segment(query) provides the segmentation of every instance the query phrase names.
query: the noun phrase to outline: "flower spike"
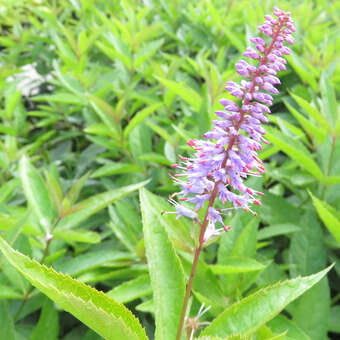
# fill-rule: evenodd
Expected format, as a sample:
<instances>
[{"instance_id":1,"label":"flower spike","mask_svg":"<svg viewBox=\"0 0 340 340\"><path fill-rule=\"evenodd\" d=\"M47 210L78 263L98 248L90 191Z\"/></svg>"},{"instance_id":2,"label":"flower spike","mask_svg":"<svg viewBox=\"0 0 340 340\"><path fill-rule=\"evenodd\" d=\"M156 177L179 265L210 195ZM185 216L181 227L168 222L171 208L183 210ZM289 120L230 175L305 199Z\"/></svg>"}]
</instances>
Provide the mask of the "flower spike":
<instances>
[{"instance_id":1,"label":"flower spike","mask_svg":"<svg viewBox=\"0 0 340 340\"><path fill-rule=\"evenodd\" d=\"M223 223L220 211L213 208L214 201L218 198L223 203L229 201L234 209L241 208L254 214L257 214L250 209L251 204L262 205L257 197L264 194L246 187L242 181L249 175L259 176L266 171L257 155L257 151L262 149L260 142L269 143L263 137L265 130L260 123L269 121L265 115L270 113L268 106L272 105L274 95L280 93L274 86L281 83L276 74L281 70L286 70L286 61L283 57L291 52L283 43L294 44L294 39L291 34L296 31L289 12L285 12L276 7L274 7L274 16L266 15L264 24L257 28L269 37L268 42L260 37L251 38L254 48L248 47L243 56L252 60L248 62L242 59L235 64L238 73L245 78L238 84L232 81L228 82L225 88L233 96L241 100L240 105L235 102L225 99L219 100L225 110L214 112L220 119L213 120L213 130L206 132L203 136L206 140L190 140L187 144L195 150L194 157L186 158L182 157L183 163L180 168L185 169L179 180L174 178L175 182L182 187L178 195L197 206L195 212L174 201L170 201L175 206L178 216L186 216L192 218L196 218L198 210L208 201L205 225L207 225L204 242L226 229ZM214 228L217 222L223 227L219 229ZM257 66L252 65L257 62Z\"/></svg>"}]
</instances>

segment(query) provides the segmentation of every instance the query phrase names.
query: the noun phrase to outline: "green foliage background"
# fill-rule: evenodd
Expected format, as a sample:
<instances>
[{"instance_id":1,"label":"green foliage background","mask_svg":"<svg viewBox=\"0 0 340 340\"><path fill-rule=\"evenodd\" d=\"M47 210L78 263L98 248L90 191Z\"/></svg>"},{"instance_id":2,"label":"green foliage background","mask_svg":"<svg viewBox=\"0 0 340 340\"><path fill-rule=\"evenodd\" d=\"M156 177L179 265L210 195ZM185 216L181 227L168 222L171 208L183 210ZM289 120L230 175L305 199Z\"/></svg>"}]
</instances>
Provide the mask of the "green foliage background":
<instances>
[{"instance_id":1,"label":"green foliage background","mask_svg":"<svg viewBox=\"0 0 340 340\"><path fill-rule=\"evenodd\" d=\"M166 203L166 197L179 189L169 180L170 165L189 150L187 140L201 137L209 128L220 98L229 96L223 88L227 80L240 80L234 67L263 18L276 5L291 12L297 28L296 40L287 70L281 73L280 95L276 97L266 135L271 144L265 147L260 157L265 160L266 174L260 179L249 178L250 185L266 193L256 218L245 213L232 214L226 218L233 229L205 248L193 288L191 317L195 316L202 303L211 308L200 321L210 321L221 313L222 320L239 308L229 306L257 291L259 300L253 296L248 299L247 312L234 319L241 335L230 339L337 339L340 332L340 126L339 98L340 88L340 2L335 0L296 1L226 0L117 1L95 0L48 1L40 0L1 0L0 9L0 236L22 254L103 291L119 303L124 303L137 317L152 339L157 324L156 339L172 339L174 316L180 309L184 277L188 277L197 229L184 219L176 221L173 215L161 215L161 211L173 209ZM17 269L28 279L39 281L33 264L9 251L5 243L0 260L0 339L15 340L30 339L94 340L102 338L59 307L64 303L55 304L26 280L8 261L21 263ZM324 279L292 303L314 279L290 281L291 291L285 285L260 290L275 281L310 275L322 270L330 263L336 264ZM204 335L226 336L233 333L232 327L222 327L216 322L207 328ZM266 312L272 316L257 322L259 310ZM74 294L85 301L80 283ZM57 284L59 276L52 275L50 286ZM283 308L275 307L274 301L281 298ZM77 317L97 331L96 327Z\"/></svg>"}]
</instances>

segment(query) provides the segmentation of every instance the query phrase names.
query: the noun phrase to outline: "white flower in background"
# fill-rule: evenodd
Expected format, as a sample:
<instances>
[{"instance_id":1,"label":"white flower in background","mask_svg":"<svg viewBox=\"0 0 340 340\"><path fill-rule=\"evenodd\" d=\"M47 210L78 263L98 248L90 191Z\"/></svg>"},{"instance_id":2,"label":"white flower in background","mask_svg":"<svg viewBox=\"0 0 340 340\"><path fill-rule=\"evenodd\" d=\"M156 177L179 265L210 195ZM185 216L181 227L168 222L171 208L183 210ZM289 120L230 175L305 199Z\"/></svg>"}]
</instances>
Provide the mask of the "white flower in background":
<instances>
[{"instance_id":1,"label":"white flower in background","mask_svg":"<svg viewBox=\"0 0 340 340\"><path fill-rule=\"evenodd\" d=\"M36 69L37 63L33 63L31 64L27 64L21 67L22 72L19 72L7 78L7 82L17 82L17 90L21 91L22 95L27 97L32 96L39 94L39 87L44 83L48 82L52 80L52 75L49 74L45 76L39 74ZM53 85L48 85L47 87L48 91L53 89Z\"/></svg>"}]
</instances>

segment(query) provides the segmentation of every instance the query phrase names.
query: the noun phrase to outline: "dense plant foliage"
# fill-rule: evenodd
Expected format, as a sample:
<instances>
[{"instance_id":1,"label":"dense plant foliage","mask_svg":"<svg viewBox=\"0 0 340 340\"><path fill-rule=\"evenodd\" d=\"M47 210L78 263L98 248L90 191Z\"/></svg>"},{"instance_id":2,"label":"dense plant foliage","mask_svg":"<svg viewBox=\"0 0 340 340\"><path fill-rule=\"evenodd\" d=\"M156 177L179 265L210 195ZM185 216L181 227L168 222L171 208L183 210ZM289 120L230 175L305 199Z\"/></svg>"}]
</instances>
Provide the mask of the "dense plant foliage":
<instances>
[{"instance_id":1,"label":"dense plant foliage","mask_svg":"<svg viewBox=\"0 0 340 340\"><path fill-rule=\"evenodd\" d=\"M248 0L180 1L33 0L17 1L8 0L0 3L0 99L0 337L8 340L41 339L84 340L107 339L175 339L187 281L200 228L191 221L160 212L174 210L166 199L178 189L169 178L170 166L189 151L188 140L197 138L210 129L214 111L220 109L219 99L225 96L224 83L241 79L233 67L266 14L272 12L274 4L292 13L297 30L287 69L280 74L280 94L275 98L266 137L271 142L259 153L266 169L264 176L247 179L247 185L264 193L261 207L254 208L259 216L233 211L224 219L233 228L205 245L198 264L186 326L187 334L204 339L335 339L340 332L340 189L340 114L339 110L340 74L340 4L336 1L253 1ZM333 269L324 269L335 262Z\"/></svg>"}]
</instances>

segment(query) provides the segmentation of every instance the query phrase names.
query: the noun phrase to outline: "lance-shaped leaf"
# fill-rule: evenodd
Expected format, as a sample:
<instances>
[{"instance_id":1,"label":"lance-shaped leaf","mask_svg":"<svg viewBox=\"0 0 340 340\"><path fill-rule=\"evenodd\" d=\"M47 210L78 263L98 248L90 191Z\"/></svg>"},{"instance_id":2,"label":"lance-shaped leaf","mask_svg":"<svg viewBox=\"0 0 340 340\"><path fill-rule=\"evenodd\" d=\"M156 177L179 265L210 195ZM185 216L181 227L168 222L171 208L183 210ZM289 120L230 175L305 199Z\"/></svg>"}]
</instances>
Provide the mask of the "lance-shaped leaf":
<instances>
[{"instance_id":1,"label":"lance-shaped leaf","mask_svg":"<svg viewBox=\"0 0 340 340\"><path fill-rule=\"evenodd\" d=\"M189 87L183 84L174 81L159 77L156 77L159 81L171 91L182 98L182 99L188 103L197 111L199 111L201 104L202 100L201 97L196 91Z\"/></svg>"},{"instance_id":2,"label":"lance-shaped leaf","mask_svg":"<svg viewBox=\"0 0 340 340\"><path fill-rule=\"evenodd\" d=\"M134 164L118 162L108 162L98 169L94 171L92 175L90 176L93 178L97 178L101 177L114 175L119 174L127 173L142 172L143 170L144 169L139 166Z\"/></svg>"},{"instance_id":3,"label":"lance-shaped leaf","mask_svg":"<svg viewBox=\"0 0 340 340\"><path fill-rule=\"evenodd\" d=\"M300 77L301 78L303 82L308 84L312 87L314 91L317 91L318 85L314 75L311 71L311 66L304 60L299 56L293 52L292 52L290 56L286 56L289 63Z\"/></svg>"},{"instance_id":4,"label":"lance-shaped leaf","mask_svg":"<svg viewBox=\"0 0 340 340\"><path fill-rule=\"evenodd\" d=\"M241 257L236 256L234 257L230 257L225 259L223 265L211 265L209 266L213 273L220 275L240 273L245 273L250 272L257 271L261 270L265 268L265 265L251 258Z\"/></svg>"},{"instance_id":5,"label":"lance-shaped leaf","mask_svg":"<svg viewBox=\"0 0 340 340\"><path fill-rule=\"evenodd\" d=\"M154 104L149 106L138 112L131 120L124 130L124 138L126 138L133 129L139 124L143 121L156 110L164 104L160 103L156 103Z\"/></svg>"},{"instance_id":6,"label":"lance-shaped leaf","mask_svg":"<svg viewBox=\"0 0 340 340\"><path fill-rule=\"evenodd\" d=\"M290 303L322 279L332 267L329 267L324 270L314 275L283 281L262 289L252 294L229 307L223 312L204 330L202 335L216 335L222 337L233 334L249 335L255 331L279 313Z\"/></svg>"},{"instance_id":7,"label":"lance-shaped leaf","mask_svg":"<svg viewBox=\"0 0 340 340\"><path fill-rule=\"evenodd\" d=\"M53 232L53 236L56 238L63 239L67 242L78 242L94 244L99 243L101 239L99 234L98 233L82 229L73 230L67 229L59 229Z\"/></svg>"},{"instance_id":8,"label":"lance-shaped leaf","mask_svg":"<svg viewBox=\"0 0 340 340\"><path fill-rule=\"evenodd\" d=\"M197 340L249 340L249 337L247 337L239 335L232 335L227 337L222 339L222 338L215 336L205 336L197 338Z\"/></svg>"},{"instance_id":9,"label":"lance-shaped leaf","mask_svg":"<svg viewBox=\"0 0 340 340\"><path fill-rule=\"evenodd\" d=\"M59 331L59 323L58 312L54 306L53 302L47 298L43 306L38 323L32 332L30 336L29 340L38 340L42 339L49 340L57 340Z\"/></svg>"},{"instance_id":10,"label":"lance-shaped leaf","mask_svg":"<svg viewBox=\"0 0 340 340\"><path fill-rule=\"evenodd\" d=\"M145 274L138 277L132 280L125 282L106 293L110 297L114 298L117 301L124 303L129 302L141 297L149 295L152 293L149 276Z\"/></svg>"},{"instance_id":11,"label":"lance-shaped leaf","mask_svg":"<svg viewBox=\"0 0 340 340\"><path fill-rule=\"evenodd\" d=\"M275 332L287 332L286 340L291 340L295 339L304 340L311 340L311 338L290 319L289 319L285 316L281 314L279 314L273 319L267 323L271 330Z\"/></svg>"},{"instance_id":12,"label":"lance-shaped leaf","mask_svg":"<svg viewBox=\"0 0 340 340\"><path fill-rule=\"evenodd\" d=\"M1 301L0 302L0 338L2 339L11 340L15 340L16 336L15 337L15 332L14 323L12 318L8 310L7 304L5 302Z\"/></svg>"},{"instance_id":13,"label":"lance-shaped leaf","mask_svg":"<svg viewBox=\"0 0 340 340\"><path fill-rule=\"evenodd\" d=\"M338 105L336 97L336 93L334 88L331 83L330 79L334 70L335 69L331 66L323 72L320 78L320 86L322 98L322 103L323 111L326 116L331 123L336 124L338 120Z\"/></svg>"},{"instance_id":14,"label":"lance-shaped leaf","mask_svg":"<svg viewBox=\"0 0 340 340\"><path fill-rule=\"evenodd\" d=\"M327 131L331 133L332 129L328 121L327 120L317 109L304 99L296 95L297 94L290 93L291 95L294 99L307 113L309 115L314 118L315 121Z\"/></svg>"},{"instance_id":15,"label":"lance-shaped leaf","mask_svg":"<svg viewBox=\"0 0 340 340\"><path fill-rule=\"evenodd\" d=\"M50 197L46 186L43 180L37 170L30 163L29 159L25 156L21 158L19 167L20 171L20 177L27 200L31 206L34 212L38 218L40 223L44 228L49 229L53 222L56 217L56 209Z\"/></svg>"},{"instance_id":16,"label":"lance-shaped leaf","mask_svg":"<svg viewBox=\"0 0 340 340\"><path fill-rule=\"evenodd\" d=\"M40 264L17 251L13 249L0 237L0 248L7 260L28 280L36 287L65 310L72 314L107 340L127 339L136 340L144 340L148 339L144 330L138 321L129 310L119 303L108 297L103 293L74 279L69 276L58 273L52 269Z\"/></svg>"},{"instance_id":17,"label":"lance-shaped leaf","mask_svg":"<svg viewBox=\"0 0 340 340\"><path fill-rule=\"evenodd\" d=\"M79 223L83 221L89 217L107 206L117 200L124 197L134 191L137 190L149 182L145 181L135 184L134 184L116 189L113 189L103 193L92 196L90 198L86 199L72 207L71 211L58 223L58 228L71 228L76 227Z\"/></svg>"},{"instance_id":18,"label":"lance-shaped leaf","mask_svg":"<svg viewBox=\"0 0 340 340\"><path fill-rule=\"evenodd\" d=\"M317 126L305 117L292 106L287 101L283 100L286 106L290 112L296 119L300 124L300 125L305 131L311 135L316 137L319 141L323 142L326 135L326 131L323 129Z\"/></svg>"},{"instance_id":19,"label":"lance-shaped leaf","mask_svg":"<svg viewBox=\"0 0 340 340\"><path fill-rule=\"evenodd\" d=\"M319 216L327 228L337 241L340 245L340 217L337 211L332 207L325 202L320 200L311 194L310 194L313 200L314 205L316 208Z\"/></svg>"},{"instance_id":20,"label":"lance-shaped leaf","mask_svg":"<svg viewBox=\"0 0 340 340\"><path fill-rule=\"evenodd\" d=\"M160 39L158 40L152 41L146 44L136 53L134 61L134 67L138 67L153 56L161 46L164 42L164 39Z\"/></svg>"},{"instance_id":21,"label":"lance-shaped leaf","mask_svg":"<svg viewBox=\"0 0 340 340\"><path fill-rule=\"evenodd\" d=\"M323 175L318 165L313 159L312 155L303 146L300 142L296 140L292 140L283 134L279 131L268 127L266 137L274 144L278 147L285 153L294 160L303 168L304 168L316 178L322 181L323 179Z\"/></svg>"},{"instance_id":22,"label":"lance-shaped leaf","mask_svg":"<svg viewBox=\"0 0 340 340\"><path fill-rule=\"evenodd\" d=\"M140 196L146 253L150 274L151 284L154 291L154 299L156 307L155 315L156 321L156 329L155 340L175 340L185 292L185 286L184 273L179 260L169 239L167 232L160 222L161 211L156 210L152 203L151 194L143 188L140 192Z\"/></svg>"}]
</instances>

